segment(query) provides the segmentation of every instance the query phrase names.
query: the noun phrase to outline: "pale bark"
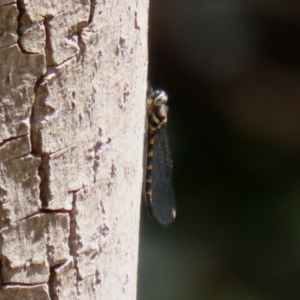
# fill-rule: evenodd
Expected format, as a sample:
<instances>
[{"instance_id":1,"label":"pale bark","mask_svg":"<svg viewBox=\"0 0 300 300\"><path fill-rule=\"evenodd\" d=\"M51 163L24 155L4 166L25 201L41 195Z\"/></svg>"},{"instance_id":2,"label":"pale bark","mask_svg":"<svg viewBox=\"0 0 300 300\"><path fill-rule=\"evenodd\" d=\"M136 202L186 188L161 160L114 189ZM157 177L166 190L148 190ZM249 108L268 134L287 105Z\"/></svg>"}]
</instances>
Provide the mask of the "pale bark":
<instances>
[{"instance_id":1,"label":"pale bark","mask_svg":"<svg viewBox=\"0 0 300 300\"><path fill-rule=\"evenodd\" d=\"M102 299L135 299L136 293L139 220L142 180L147 60L147 34L148 0L108 1L82 0L60 1L20 0L16 2L0 0L0 194L1 284L0 299Z\"/></svg>"}]
</instances>

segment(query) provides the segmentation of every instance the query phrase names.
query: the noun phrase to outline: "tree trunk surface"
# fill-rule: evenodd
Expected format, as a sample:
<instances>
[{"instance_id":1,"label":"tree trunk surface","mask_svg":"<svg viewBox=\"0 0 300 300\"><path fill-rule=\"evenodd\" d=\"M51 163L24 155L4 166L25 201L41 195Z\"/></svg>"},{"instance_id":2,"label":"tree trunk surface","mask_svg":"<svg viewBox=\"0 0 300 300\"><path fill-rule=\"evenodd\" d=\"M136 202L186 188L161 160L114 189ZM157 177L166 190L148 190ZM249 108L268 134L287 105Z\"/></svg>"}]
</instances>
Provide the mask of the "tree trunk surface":
<instances>
[{"instance_id":1,"label":"tree trunk surface","mask_svg":"<svg viewBox=\"0 0 300 300\"><path fill-rule=\"evenodd\" d=\"M59 1L23 0L12 1L0 0L0 195L0 262L1 282L0 299L81 299L99 299L103 300L136 299L136 293L140 205L143 174L143 160L146 82L147 78L147 42L148 0L108 1L85 0Z\"/></svg>"}]
</instances>

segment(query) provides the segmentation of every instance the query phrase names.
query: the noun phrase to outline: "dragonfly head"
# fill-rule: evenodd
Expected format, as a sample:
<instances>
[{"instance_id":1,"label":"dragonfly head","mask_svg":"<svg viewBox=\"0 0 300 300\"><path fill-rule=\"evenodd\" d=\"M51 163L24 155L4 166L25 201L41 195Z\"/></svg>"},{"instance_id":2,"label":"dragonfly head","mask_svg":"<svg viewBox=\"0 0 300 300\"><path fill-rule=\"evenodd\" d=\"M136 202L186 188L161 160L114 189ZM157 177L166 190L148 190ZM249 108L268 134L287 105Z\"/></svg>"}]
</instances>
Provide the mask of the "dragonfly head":
<instances>
[{"instance_id":1,"label":"dragonfly head","mask_svg":"<svg viewBox=\"0 0 300 300\"><path fill-rule=\"evenodd\" d=\"M154 90L151 95L151 97L153 100L153 104L156 106L160 106L166 104L168 100L168 95L162 90Z\"/></svg>"}]
</instances>

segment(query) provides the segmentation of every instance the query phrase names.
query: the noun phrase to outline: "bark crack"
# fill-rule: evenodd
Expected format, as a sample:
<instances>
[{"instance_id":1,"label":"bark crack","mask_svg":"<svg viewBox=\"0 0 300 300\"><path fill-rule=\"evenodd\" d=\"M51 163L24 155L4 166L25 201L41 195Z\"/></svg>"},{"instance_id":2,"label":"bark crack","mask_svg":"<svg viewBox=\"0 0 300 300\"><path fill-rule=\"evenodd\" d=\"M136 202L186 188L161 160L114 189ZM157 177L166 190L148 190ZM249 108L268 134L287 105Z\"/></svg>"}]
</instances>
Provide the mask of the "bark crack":
<instances>
[{"instance_id":1,"label":"bark crack","mask_svg":"<svg viewBox=\"0 0 300 300\"><path fill-rule=\"evenodd\" d=\"M4 7L9 6L16 3L14 2L16 1L11 1L13 2L5 3L6 4L1 4L1 7Z\"/></svg>"},{"instance_id":2,"label":"bark crack","mask_svg":"<svg viewBox=\"0 0 300 300\"><path fill-rule=\"evenodd\" d=\"M80 280L78 276L79 272L79 270L77 260L78 255L76 249L77 251L77 244L78 242L76 236L77 223L76 218L77 211L76 204L76 195L75 193L73 194L72 209L69 214L70 218L70 233L68 242L70 251L70 256L72 256L74 264L74 268L76 271L76 284L75 286L77 295L79 294L78 285L79 280Z\"/></svg>"},{"instance_id":3,"label":"bark crack","mask_svg":"<svg viewBox=\"0 0 300 300\"><path fill-rule=\"evenodd\" d=\"M62 209L64 208L60 209L51 209L43 208L42 207L41 212L46 213L68 213L72 210L70 209Z\"/></svg>"},{"instance_id":4,"label":"bark crack","mask_svg":"<svg viewBox=\"0 0 300 300\"><path fill-rule=\"evenodd\" d=\"M25 220L29 219L33 217L41 214L41 211L38 211L33 213L29 215L28 215L23 218L18 219L16 222L17 223L18 223Z\"/></svg>"},{"instance_id":5,"label":"bark crack","mask_svg":"<svg viewBox=\"0 0 300 300\"><path fill-rule=\"evenodd\" d=\"M83 30L88 27L93 23L94 16L97 3L96 0L91 0L90 5L90 12L87 24L83 25L81 29L79 30L78 31L78 46L80 50L78 56L78 58L82 57L81 64L83 67L84 65L84 61L86 49L86 45L83 38Z\"/></svg>"},{"instance_id":6,"label":"bark crack","mask_svg":"<svg viewBox=\"0 0 300 300\"><path fill-rule=\"evenodd\" d=\"M28 287L32 287L39 286L44 284L48 284L48 282L46 281L44 282L38 282L30 284L25 283L15 282L4 283L3 282L2 287L8 286L23 287L21 286Z\"/></svg>"},{"instance_id":7,"label":"bark crack","mask_svg":"<svg viewBox=\"0 0 300 300\"><path fill-rule=\"evenodd\" d=\"M0 148L4 146L12 141L16 140L20 138L25 137L28 135L26 134L24 135L17 136L11 137L10 137L7 139L3 139L3 140L0 144Z\"/></svg>"},{"instance_id":8,"label":"bark crack","mask_svg":"<svg viewBox=\"0 0 300 300\"><path fill-rule=\"evenodd\" d=\"M22 35L22 19L25 13L26 12L25 7L23 0L17 0L16 2L17 8L19 12L19 14L17 18L18 26L16 31L18 36L18 38L17 43L21 52L26 53L27 53L23 47L20 41L20 39Z\"/></svg>"},{"instance_id":9,"label":"bark crack","mask_svg":"<svg viewBox=\"0 0 300 300\"><path fill-rule=\"evenodd\" d=\"M89 14L88 24L91 24L93 21L94 16L95 12L96 4L96 0L91 0L90 7L90 16Z\"/></svg>"},{"instance_id":10,"label":"bark crack","mask_svg":"<svg viewBox=\"0 0 300 300\"><path fill-rule=\"evenodd\" d=\"M50 37L50 33L49 22L54 19L53 18L52 16L50 17L45 17L43 23L43 24L45 28L45 51L44 51L46 58L45 56L46 64L48 60L47 57L48 56L47 53L51 53L53 50L51 46Z\"/></svg>"},{"instance_id":11,"label":"bark crack","mask_svg":"<svg viewBox=\"0 0 300 300\"><path fill-rule=\"evenodd\" d=\"M50 299L57 299L57 295L55 291L55 288L57 284L56 282L56 278L55 269L57 266L52 266L54 267L50 267L50 271L48 283L49 285L49 293ZM63 265L63 264L64 263L60 264Z\"/></svg>"}]
</instances>

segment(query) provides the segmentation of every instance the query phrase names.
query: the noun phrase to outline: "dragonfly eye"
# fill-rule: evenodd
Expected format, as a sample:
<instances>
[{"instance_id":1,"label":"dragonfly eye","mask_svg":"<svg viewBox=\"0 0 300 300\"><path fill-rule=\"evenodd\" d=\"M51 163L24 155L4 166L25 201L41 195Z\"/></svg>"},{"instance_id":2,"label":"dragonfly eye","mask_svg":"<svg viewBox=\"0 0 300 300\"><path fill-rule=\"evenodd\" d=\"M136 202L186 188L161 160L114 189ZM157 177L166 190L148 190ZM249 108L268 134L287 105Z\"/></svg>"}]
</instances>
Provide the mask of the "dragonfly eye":
<instances>
[{"instance_id":1,"label":"dragonfly eye","mask_svg":"<svg viewBox=\"0 0 300 300\"><path fill-rule=\"evenodd\" d=\"M154 105L159 106L167 103L168 99L168 96L164 91L160 90L155 90L152 94L153 102L154 100Z\"/></svg>"}]
</instances>

